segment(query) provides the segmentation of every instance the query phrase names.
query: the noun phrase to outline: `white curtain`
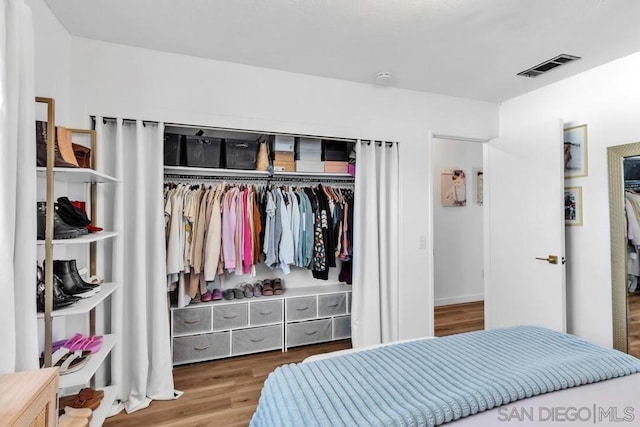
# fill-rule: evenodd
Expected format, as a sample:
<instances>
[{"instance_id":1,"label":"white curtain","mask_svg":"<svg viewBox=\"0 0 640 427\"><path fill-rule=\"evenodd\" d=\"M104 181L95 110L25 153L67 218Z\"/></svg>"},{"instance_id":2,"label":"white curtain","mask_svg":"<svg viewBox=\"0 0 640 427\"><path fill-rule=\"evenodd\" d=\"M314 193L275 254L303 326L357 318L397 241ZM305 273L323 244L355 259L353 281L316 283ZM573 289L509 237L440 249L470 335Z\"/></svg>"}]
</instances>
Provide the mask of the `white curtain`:
<instances>
[{"instance_id":1,"label":"white curtain","mask_svg":"<svg viewBox=\"0 0 640 427\"><path fill-rule=\"evenodd\" d=\"M115 213L114 228L121 233L113 257L113 278L123 281L122 296L117 298L113 313L122 335L120 356L116 352L112 366L112 378L119 386L126 411L131 412L147 407L152 399L167 400L175 398L172 372L166 278L163 197L163 124L124 121L120 119L103 124L101 118L97 118L96 127L101 143L115 151L114 166L115 173L121 180L115 193L114 209ZM122 311L117 310L119 300L122 304Z\"/></svg>"},{"instance_id":2,"label":"white curtain","mask_svg":"<svg viewBox=\"0 0 640 427\"><path fill-rule=\"evenodd\" d=\"M35 293L36 285L35 267L37 262L36 243L36 176L34 66L34 47L31 11L22 0L0 0L0 92L0 198L2 205L0 209L0 265L2 269L0 313L2 313L0 325L0 373L38 368L38 349Z\"/></svg>"},{"instance_id":3,"label":"white curtain","mask_svg":"<svg viewBox=\"0 0 640 427\"><path fill-rule=\"evenodd\" d=\"M398 307L399 303L399 225L399 172L398 143L393 143L361 140L356 144L357 166L355 185L354 278L352 289L353 304L352 311L352 342L354 348L393 341L399 339Z\"/></svg>"}]
</instances>

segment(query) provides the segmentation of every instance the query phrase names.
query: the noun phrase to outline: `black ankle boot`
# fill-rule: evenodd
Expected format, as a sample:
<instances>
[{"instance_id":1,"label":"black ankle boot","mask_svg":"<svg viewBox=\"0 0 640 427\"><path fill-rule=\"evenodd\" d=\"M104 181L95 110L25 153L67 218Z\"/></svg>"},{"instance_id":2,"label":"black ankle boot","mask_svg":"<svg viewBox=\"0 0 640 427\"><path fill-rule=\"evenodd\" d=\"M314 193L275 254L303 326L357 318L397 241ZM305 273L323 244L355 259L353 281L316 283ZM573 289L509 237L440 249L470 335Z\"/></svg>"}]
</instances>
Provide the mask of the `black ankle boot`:
<instances>
[{"instance_id":1,"label":"black ankle boot","mask_svg":"<svg viewBox=\"0 0 640 427\"><path fill-rule=\"evenodd\" d=\"M74 238L86 233L86 228L84 233L80 231L80 229L65 224L59 217L54 208L54 239L65 239ZM45 239L46 225L46 202L37 202L37 238L41 240Z\"/></svg>"},{"instance_id":2,"label":"black ankle boot","mask_svg":"<svg viewBox=\"0 0 640 427\"><path fill-rule=\"evenodd\" d=\"M42 167L47 167L47 122L40 121L36 121L36 132L37 162L37 166Z\"/></svg>"},{"instance_id":3,"label":"black ankle boot","mask_svg":"<svg viewBox=\"0 0 640 427\"><path fill-rule=\"evenodd\" d=\"M59 279L62 284L62 289L66 294L86 298L94 295L96 293L89 287L85 287L82 280L77 273L77 269L75 273L71 270L69 261L61 260L53 260L53 272Z\"/></svg>"},{"instance_id":4,"label":"black ankle boot","mask_svg":"<svg viewBox=\"0 0 640 427\"><path fill-rule=\"evenodd\" d=\"M59 280L56 276L54 276L53 291L53 310L55 310L69 306L78 301L80 298L67 295L61 290ZM37 268L37 285L36 290L37 312L45 312L45 286L44 272L39 265Z\"/></svg>"},{"instance_id":5,"label":"black ankle boot","mask_svg":"<svg viewBox=\"0 0 640 427\"><path fill-rule=\"evenodd\" d=\"M75 282L86 288L92 288L95 292L99 292L101 289L100 285L96 284L89 283L83 280L78 271L77 266L76 259L71 260L67 261L69 265L69 269L74 278Z\"/></svg>"}]
</instances>

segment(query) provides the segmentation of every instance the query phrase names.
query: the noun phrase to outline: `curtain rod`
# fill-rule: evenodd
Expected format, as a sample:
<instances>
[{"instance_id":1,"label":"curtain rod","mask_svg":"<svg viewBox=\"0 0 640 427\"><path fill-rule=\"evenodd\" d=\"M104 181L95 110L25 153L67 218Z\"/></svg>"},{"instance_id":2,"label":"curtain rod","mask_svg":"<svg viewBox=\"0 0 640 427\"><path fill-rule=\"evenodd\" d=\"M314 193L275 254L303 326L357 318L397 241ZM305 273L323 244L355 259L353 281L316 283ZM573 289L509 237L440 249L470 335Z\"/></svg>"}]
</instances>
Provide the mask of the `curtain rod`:
<instances>
[{"instance_id":1,"label":"curtain rod","mask_svg":"<svg viewBox=\"0 0 640 427\"><path fill-rule=\"evenodd\" d=\"M441 139L445 139L458 141L465 142L476 142L485 143L490 141L494 137L485 139L482 138L466 137L442 134L432 134L432 138Z\"/></svg>"},{"instance_id":2,"label":"curtain rod","mask_svg":"<svg viewBox=\"0 0 640 427\"><path fill-rule=\"evenodd\" d=\"M296 137L320 139L334 141L356 143L358 139L321 136L317 135L304 134L281 132L276 132L257 130L230 128L189 124L185 124L164 122L165 127L176 127L203 130L209 130L227 132L237 132L250 133L260 135L266 134L271 135L291 136ZM101 117L104 124L108 121L115 121L118 119L114 117ZM148 123L155 124L159 123L158 121L146 120L142 120L143 124ZM137 119L132 119L122 118L123 122L131 122L135 123ZM93 115L91 117L94 122L97 116Z\"/></svg>"}]
</instances>

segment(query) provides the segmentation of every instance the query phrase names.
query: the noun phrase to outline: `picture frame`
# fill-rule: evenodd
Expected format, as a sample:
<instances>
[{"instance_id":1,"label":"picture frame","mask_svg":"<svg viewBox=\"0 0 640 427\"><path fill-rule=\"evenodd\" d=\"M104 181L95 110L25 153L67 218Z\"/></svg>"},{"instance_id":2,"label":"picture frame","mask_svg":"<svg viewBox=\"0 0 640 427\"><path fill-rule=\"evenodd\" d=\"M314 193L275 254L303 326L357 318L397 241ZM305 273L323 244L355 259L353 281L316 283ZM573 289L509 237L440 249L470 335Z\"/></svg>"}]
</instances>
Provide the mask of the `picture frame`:
<instances>
[{"instance_id":1,"label":"picture frame","mask_svg":"<svg viewBox=\"0 0 640 427\"><path fill-rule=\"evenodd\" d=\"M577 126L565 128L563 133L564 137L564 175L565 179L571 178L584 177L588 176L588 129L586 124Z\"/></svg>"},{"instance_id":2,"label":"picture frame","mask_svg":"<svg viewBox=\"0 0 640 427\"><path fill-rule=\"evenodd\" d=\"M483 205L484 195L483 172L483 168L475 167L472 169L473 173L473 186L475 194L474 201L477 205L481 206Z\"/></svg>"},{"instance_id":3,"label":"picture frame","mask_svg":"<svg viewBox=\"0 0 640 427\"><path fill-rule=\"evenodd\" d=\"M466 175L463 169L446 169L441 171L441 205L444 207L462 207L466 206Z\"/></svg>"},{"instance_id":4,"label":"picture frame","mask_svg":"<svg viewBox=\"0 0 640 427\"><path fill-rule=\"evenodd\" d=\"M565 225L574 226L583 226L583 210L582 187L565 187L564 194Z\"/></svg>"}]
</instances>

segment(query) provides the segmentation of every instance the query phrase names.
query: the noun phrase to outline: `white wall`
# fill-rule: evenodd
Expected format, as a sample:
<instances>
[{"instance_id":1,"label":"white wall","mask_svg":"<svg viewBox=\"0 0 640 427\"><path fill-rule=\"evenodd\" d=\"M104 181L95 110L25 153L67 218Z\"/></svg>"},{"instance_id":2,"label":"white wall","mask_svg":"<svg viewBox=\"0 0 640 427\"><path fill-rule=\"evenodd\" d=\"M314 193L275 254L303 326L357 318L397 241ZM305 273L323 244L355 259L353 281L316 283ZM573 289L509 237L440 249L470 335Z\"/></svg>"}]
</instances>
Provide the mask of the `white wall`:
<instances>
[{"instance_id":1,"label":"white wall","mask_svg":"<svg viewBox=\"0 0 640 427\"><path fill-rule=\"evenodd\" d=\"M73 37L72 42L71 102L74 126L90 126L89 115L115 116L159 120L167 122L357 138L400 140L402 203L401 327L403 338L432 333L432 292L429 285L430 269L429 248L420 248L420 239L426 240L430 221L428 212L430 201L428 162L428 145L429 131L448 134L486 138L497 134L497 105L426 93L379 87L172 54L83 39Z\"/></svg>"},{"instance_id":2,"label":"white wall","mask_svg":"<svg viewBox=\"0 0 640 427\"><path fill-rule=\"evenodd\" d=\"M26 0L27 5L31 6L35 34L35 92L37 96L54 98L56 102L56 123L63 126L68 123L70 115L69 103L70 91L71 47L71 36L62 25L43 0ZM39 105L37 111L37 119L46 120L46 107Z\"/></svg>"},{"instance_id":3,"label":"white wall","mask_svg":"<svg viewBox=\"0 0 640 427\"><path fill-rule=\"evenodd\" d=\"M584 225L580 227L566 227L568 331L596 343L608 346L612 345L611 279L608 198L607 147L640 141L640 121L637 116L640 109L640 52L503 103L500 107L500 131L513 134L523 127L531 116L540 119L560 118L569 124L588 124L588 177L565 180L565 186L583 186Z\"/></svg>"},{"instance_id":4,"label":"white wall","mask_svg":"<svg viewBox=\"0 0 640 427\"><path fill-rule=\"evenodd\" d=\"M483 268L483 206L476 204L474 185L473 168L483 168L483 143L467 142L439 139L432 139L431 158L433 185L434 259L434 300L436 306L484 300ZM446 169L463 169L467 178L467 205L463 207L443 207L440 202L441 198L440 172Z\"/></svg>"}]
</instances>

